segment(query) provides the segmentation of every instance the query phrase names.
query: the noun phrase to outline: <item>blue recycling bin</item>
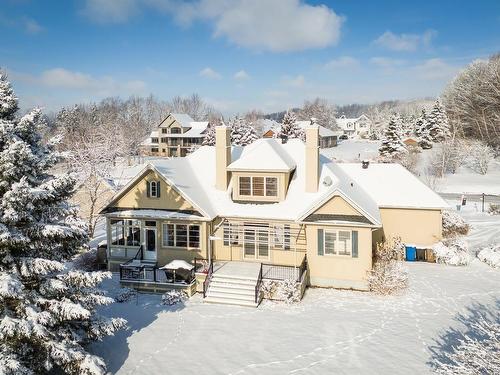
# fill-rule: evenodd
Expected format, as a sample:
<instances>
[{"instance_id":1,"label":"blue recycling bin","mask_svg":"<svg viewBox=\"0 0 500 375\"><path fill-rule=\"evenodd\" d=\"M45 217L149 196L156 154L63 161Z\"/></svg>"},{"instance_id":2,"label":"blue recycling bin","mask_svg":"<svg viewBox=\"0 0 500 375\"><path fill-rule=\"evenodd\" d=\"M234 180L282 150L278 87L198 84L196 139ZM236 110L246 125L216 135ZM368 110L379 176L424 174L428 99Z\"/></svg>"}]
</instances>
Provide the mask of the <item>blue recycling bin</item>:
<instances>
[{"instance_id":1,"label":"blue recycling bin","mask_svg":"<svg viewBox=\"0 0 500 375\"><path fill-rule=\"evenodd\" d=\"M416 261L416 247L414 246L406 246L406 261Z\"/></svg>"}]
</instances>

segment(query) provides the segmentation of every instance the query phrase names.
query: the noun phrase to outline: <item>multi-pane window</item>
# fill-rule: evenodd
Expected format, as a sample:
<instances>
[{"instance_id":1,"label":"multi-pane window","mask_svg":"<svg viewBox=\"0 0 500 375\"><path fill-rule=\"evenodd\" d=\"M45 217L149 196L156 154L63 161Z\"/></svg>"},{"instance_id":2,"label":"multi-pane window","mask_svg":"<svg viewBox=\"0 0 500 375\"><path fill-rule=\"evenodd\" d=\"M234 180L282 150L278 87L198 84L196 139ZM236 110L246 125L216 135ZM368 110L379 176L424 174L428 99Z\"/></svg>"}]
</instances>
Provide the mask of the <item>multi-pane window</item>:
<instances>
[{"instance_id":1,"label":"multi-pane window","mask_svg":"<svg viewBox=\"0 0 500 375\"><path fill-rule=\"evenodd\" d=\"M276 177L267 177L265 178L266 192L266 196L277 196L278 192L277 179Z\"/></svg>"},{"instance_id":2,"label":"multi-pane window","mask_svg":"<svg viewBox=\"0 0 500 375\"><path fill-rule=\"evenodd\" d=\"M155 153L159 152L159 149L156 147L152 147L151 150L151 152Z\"/></svg>"},{"instance_id":3,"label":"multi-pane window","mask_svg":"<svg viewBox=\"0 0 500 375\"><path fill-rule=\"evenodd\" d=\"M264 196L264 177L252 177L252 195L257 196Z\"/></svg>"},{"instance_id":4,"label":"multi-pane window","mask_svg":"<svg viewBox=\"0 0 500 375\"><path fill-rule=\"evenodd\" d=\"M168 142L168 138L166 137L162 137L161 140L162 143L167 143Z\"/></svg>"},{"instance_id":5,"label":"multi-pane window","mask_svg":"<svg viewBox=\"0 0 500 375\"><path fill-rule=\"evenodd\" d=\"M168 132L168 128L162 128L162 134L167 134Z\"/></svg>"},{"instance_id":6,"label":"multi-pane window","mask_svg":"<svg viewBox=\"0 0 500 375\"><path fill-rule=\"evenodd\" d=\"M324 230L324 255L338 255L351 256L352 246L352 235L351 231L339 230Z\"/></svg>"},{"instance_id":7,"label":"multi-pane window","mask_svg":"<svg viewBox=\"0 0 500 375\"><path fill-rule=\"evenodd\" d=\"M162 243L164 247L200 248L200 225L173 224L163 224L163 239Z\"/></svg>"},{"instance_id":8,"label":"multi-pane window","mask_svg":"<svg viewBox=\"0 0 500 375\"><path fill-rule=\"evenodd\" d=\"M239 195L246 196L253 196L260 197L264 196L271 197L277 197L278 193L278 181L277 177L265 177L255 176L247 177L239 176Z\"/></svg>"},{"instance_id":9,"label":"multi-pane window","mask_svg":"<svg viewBox=\"0 0 500 375\"><path fill-rule=\"evenodd\" d=\"M159 190L160 188L160 182L158 181L153 181L149 182L149 196L152 197L156 198L160 196Z\"/></svg>"},{"instance_id":10,"label":"multi-pane window","mask_svg":"<svg viewBox=\"0 0 500 375\"><path fill-rule=\"evenodd\" d=\"M140 246L140 224L138 220L131 220L113 219L110 221L111 227L111 244L121 246Z\"/></svg>"},{"instance_id":11,"label":"multi-pane window","mask_svg":"<svg viewBox=\"0 0 500 375\"><path fill-rule=\"evenodd\" d=\"M174 127L170 129L170 133L173 134L179 134L181 133L181 129L179 128Z\"/></svg>"},{"instance_id":12,"label":"multi-pane window","mask_svg":"<svg viewBox=\"0 0 500 375\"><path fill-rule=\"evenodd\" d=\"M224 246L235 245L241 244L240 243L240 238L239 234L240 228L239 230L239 225L234 223L225 223L224 226L223 234Z\"/></svg>"},{"instance_id":13,"label":"multi-pane window","mask_svg":"<svg viewBox=\"0 0 500 375\"><path fill-rule=\"evenodd\" d=\"M247 195L247 196L251 195L251 177L240 177L239 180L239 194L242 195Z\"/></svg>"},{"instance_id":14,"label":"multi-pane window","mask_svg":"<svg viewBox=\"0 0 500 375\"><path fill-rule=\"evenodd\" d=\"M151 140L152 143L158 143L158 137L152 137Z\"/></svg>"}]
</instances>

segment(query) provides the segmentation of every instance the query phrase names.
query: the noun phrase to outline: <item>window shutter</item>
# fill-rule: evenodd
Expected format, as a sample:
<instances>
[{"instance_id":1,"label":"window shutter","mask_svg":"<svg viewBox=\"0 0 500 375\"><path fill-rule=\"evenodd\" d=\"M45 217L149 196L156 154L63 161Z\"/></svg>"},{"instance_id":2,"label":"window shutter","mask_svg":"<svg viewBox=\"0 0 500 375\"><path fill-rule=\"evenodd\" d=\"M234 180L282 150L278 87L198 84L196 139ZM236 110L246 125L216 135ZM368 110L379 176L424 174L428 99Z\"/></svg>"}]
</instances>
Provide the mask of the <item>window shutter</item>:
<instances>
[{"instance_id":1,"label":"window shutter","mask_svg":"<svg viewBox=\"0 0 500 375\"><path fill-rule=\"evenodd\" d=\"M147 197L150 197L150 182L148 181L146 181L147 193Z\"/></svg>"},{"instance_id":2,"label":"window shutter","mask_svg":"<svg viewBox=\"0 0 500 375\"><path fill-rule=\"evenodd\" d=\"M318 232L318 255L323 256L324 254L324 236L323 234L324 230L322 229L318 229L317 234Z\"/></svg>"},{"instance_id":3,"label":"window shutter","mask_svg":"<svg viewBox=\"0 0 500 375\"><path fill-rule=\"evenodd\" d=\"M352 231L352 257L357 258L358 256L358 231Z\"/></svg>"},{"instance_id":4,"label":"window shutter","mask_svg":"<svg viewBox=\"0 0 500 375\"><path fill-rule=\"evenodd\" d=\"M160 198L160 191L161 193L160 185L160 181L157 181L157 197Z\"/></svg>"}]
</instances>

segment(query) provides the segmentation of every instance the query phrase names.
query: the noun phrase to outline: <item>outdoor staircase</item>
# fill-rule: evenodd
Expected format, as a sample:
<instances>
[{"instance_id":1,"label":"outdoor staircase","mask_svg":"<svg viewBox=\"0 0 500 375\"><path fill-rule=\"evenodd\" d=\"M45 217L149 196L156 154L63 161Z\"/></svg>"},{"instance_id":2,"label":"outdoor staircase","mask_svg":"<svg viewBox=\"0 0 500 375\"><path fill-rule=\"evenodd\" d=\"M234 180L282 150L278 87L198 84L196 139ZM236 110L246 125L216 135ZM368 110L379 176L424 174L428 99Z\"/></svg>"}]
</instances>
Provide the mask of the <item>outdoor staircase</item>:
<instances>
[{"instance_id":1,"label":"outdoor staircase","mask_svg":"<svg viewBox=\"0 0 500 375\"><path fill-rule=\"evenodd\" d=\"M258 281L258 274L254 275L252 271L250 274L244 272L213 272L204 301L211 303L216 303L236 305L252 307L257 307L260 301L260 298L256 303L255 298L255 292Z\"/></svg>"}]
</instances>

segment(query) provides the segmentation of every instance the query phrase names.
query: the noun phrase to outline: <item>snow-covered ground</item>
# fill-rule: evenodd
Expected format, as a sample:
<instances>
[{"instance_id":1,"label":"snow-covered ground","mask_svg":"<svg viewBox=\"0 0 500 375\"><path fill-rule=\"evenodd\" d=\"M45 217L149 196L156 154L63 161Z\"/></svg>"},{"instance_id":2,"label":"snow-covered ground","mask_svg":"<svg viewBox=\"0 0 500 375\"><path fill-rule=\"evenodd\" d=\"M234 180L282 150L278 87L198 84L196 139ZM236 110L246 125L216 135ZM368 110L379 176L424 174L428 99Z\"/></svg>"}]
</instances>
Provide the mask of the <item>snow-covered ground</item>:
<instances>
[{"instance_id":1,"label":"snow-covered ground","mask_svg":"<svg viewBox=\"0 0 500 375\"><path fill-rule=\"evenodd\" d=\"M432 373L431 361L434 355L450 349L456 334L453 330L464 331L467 327L457 319L462 315L466 318L480 311L493 313L497 317L500 301L500 272L476 260L466 268L424 263L409 263L410 288L403 296L381 297L368 293L327 289L308 289L301 303L290 306L264 301L258 309L203 303L199 294L181 305L169 307L160 305L161 295L141 294L130 302L113 304L104 310L105 315L119 316L128 319L130 328L93 345L93 350L105 358L111 372L121 374L179 373L190 374L322 374L326 373L357 374L389 373L393 374ZM473 225L468 239L473 250L500 238L500 217L477 213L473 210L466 210L463 214ZM116 279L107 282L106 287L113 294L118 286Z\"/></svg>"},{"instance_id":2,"label":"snow-covered ground","mask_svg":"<svg viewBox=\"0 0 500 375\"><path fill-rule=\"evenodd\" d=\"M320 149L321 153L335 160L347 162L354 162L366 159L371 160L378 156L378 149L381 143L380 141L362 140L351 140L340 141L338 145L332 148Z\"/></svg>"}]
</instances>

